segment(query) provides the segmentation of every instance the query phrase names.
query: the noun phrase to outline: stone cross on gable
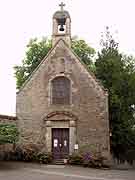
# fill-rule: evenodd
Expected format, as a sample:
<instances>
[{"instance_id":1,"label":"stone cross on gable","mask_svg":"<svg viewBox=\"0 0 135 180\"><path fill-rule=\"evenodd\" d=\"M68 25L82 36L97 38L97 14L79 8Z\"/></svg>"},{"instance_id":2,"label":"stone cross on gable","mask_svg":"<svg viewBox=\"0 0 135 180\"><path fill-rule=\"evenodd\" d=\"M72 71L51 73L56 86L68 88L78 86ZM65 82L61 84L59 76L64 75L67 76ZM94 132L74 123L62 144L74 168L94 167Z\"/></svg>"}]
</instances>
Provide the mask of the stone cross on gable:
<instances>
[{"instance_id":1,"label":"stone cross on gable","mask_svg":"<svg viewBox=\"0 0 135 180\"><path fill-rule=\"evenodd\" d=\"M63 8L65 5L62 1L61 4L58 5L61 7L61 11L65 10Z\"/></svg>"}]
</instances>

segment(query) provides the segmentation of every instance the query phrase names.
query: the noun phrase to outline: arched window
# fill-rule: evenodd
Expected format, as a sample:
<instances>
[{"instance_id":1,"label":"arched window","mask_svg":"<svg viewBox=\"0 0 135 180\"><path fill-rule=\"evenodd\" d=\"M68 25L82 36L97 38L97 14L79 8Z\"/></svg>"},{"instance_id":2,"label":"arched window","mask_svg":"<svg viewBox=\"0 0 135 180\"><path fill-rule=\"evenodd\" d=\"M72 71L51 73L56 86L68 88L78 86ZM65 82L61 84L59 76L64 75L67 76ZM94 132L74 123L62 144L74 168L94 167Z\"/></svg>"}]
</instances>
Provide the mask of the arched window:
<instances>
[{"instance_id":1,"label":"arched window","mask_svg":"<svg viewBox=\"0 0 135 180\"><path fill-rule=\"evenodd\" d=\"M61 76L63 77L56 77L56 78L52 80L52 104L70 104L70 80L68 78Z\"/></svg>"}]
</instances>

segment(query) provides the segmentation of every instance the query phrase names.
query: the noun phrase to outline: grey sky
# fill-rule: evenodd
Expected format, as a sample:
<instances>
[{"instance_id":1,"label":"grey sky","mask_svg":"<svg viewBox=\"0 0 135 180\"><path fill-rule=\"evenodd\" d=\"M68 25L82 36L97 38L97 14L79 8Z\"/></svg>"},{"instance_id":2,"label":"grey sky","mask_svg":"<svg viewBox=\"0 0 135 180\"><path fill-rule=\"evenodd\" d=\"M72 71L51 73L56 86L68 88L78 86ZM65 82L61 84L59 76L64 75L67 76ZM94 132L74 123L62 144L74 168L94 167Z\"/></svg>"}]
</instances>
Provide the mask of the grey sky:
<instances>
[{"instance_id":1,"label":"grey sky","mask_svg":"<svg viewBox=\"0 0 135 180\"><path fill-rule=\"evenodd\" d=\"M15 114L15 95L16 97L15 79L13 73L13 66L21 63L25 51L25 47L28 42L30 38L35 37L47 36L51 36L52 30L52 16L55 11L59 9L58 5L62 0L0 0L0 66L0 81L1 85L0 92L0 114ZM134 22L135 14L135 4L134 0L63 0L66 5L65 9L69 11L72 21L72 35L76 35L86 40L89 45L95 48L99 48L99 43L101 32L105 31L105 26L109 26L111 31L114 33L116 38L120 44L120 50L126 53L135 55L135 40L134 36L135 28L135 20Z\"/></svg>"}]
</instances>

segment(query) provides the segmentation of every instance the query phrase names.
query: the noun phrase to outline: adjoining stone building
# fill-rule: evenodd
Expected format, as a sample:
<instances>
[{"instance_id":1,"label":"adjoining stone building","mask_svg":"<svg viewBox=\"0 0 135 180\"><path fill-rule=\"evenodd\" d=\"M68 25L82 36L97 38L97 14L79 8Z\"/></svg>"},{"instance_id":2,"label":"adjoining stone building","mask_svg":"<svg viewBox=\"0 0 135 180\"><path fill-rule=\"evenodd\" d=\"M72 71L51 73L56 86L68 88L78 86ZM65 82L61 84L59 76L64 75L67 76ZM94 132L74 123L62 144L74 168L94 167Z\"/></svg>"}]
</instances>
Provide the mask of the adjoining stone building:
<instances>
[{"instance_id":1,"label":"adjoining stone building","mask_svg":"<svg viewBox=\"0 0 135 180\"><path fill-rule=\"evenodd\" d=\"M63 9L63 4L61 4L61 10L54 13L53 18L52 49L35 70L30 77L24 84L17 94L17 102L16 106L17 110L16 114L17 116L17 122L20 133L20 139L19 143L22 145L33 144L39 146L41 146L43 151L52 152L54 158L58 159L65 158L70 154L71 154L75 151L79 151L83 149L85 151L93 151L101 152L103 156L107 157L109 160L110 154L109 129L108 110L108 93L99 83L91 72L89 72L85 66L71 49L71 19L69 13Z\"/></svg>"}]
</instances>

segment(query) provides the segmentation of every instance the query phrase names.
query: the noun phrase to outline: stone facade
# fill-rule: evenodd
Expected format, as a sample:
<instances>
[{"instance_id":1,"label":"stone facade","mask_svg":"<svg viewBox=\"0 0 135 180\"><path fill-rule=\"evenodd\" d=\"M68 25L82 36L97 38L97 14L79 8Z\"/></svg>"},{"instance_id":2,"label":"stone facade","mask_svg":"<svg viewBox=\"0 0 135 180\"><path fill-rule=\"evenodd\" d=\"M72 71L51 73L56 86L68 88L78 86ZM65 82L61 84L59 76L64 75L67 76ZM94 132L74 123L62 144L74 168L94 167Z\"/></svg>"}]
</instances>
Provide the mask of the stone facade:
<instances>
[{"instance_id":1,"label":"stone facade","mask_svg":"<svg viewBox=\"0 0 135 180\"><path fill-rule=\"evenodd\" d=\"M52 152L52 128L69 128L69 150L70 154L74 152L75 144L78 144L79 150L100 152L109 159L110 155L109 129L108 110L108 94L106 90L101 86L92 73L89 72L85 66L73 52L70 48L70 32L69 35L65 34L66 37L69 36L67 42L63 34L58 37L54 33L52 37L53 39L54 45L52 49L46 57L42 61L29 78L17 94L17 102L16 106L17 110L17 116L18 120L17 123L20 133L20 145L31 144L36 144L37 146L41 146L44 151ZM70 81L71 86L70 89L70 104L66 105L56 105L52 104L52 80L55 78L60 76L68 78ZM70 21L66 21L68 29L70 26ZM56 24L52 27L56 28Z\"/></svg>"},{"instance_id":2,"label":"stone facade","mask_svg":"<svg viewBox=\"0 0 135 180\"><path fill-rule=\"evenodd\" d=\"M109 153L109 132L108 109L108 94L103 88L96 80L94 76L90 74L84 66L67 46L63 40L60 40L52 50L49 55L45 58L29 79L25 84L17 95L17 108L18 126L20 130L21 134L21 143L29 143L44 144L44 147L51 151L51 127L57 125L57 127L61 126L65 127L69 127L72 129L70 137L72 139L73 136L72 148L69 152L73 152L73 147L75 143L79 143L79 147L87 145L93 145L100 151L107 153ZM70 105L51 105L51 82L54 78L59 76L64 76L68 78L71 82L71 100ZM62 63L61 59L64 59L64 64ZM52 113L51 118L49 115Z\"/></svg>"}]
</instances>

